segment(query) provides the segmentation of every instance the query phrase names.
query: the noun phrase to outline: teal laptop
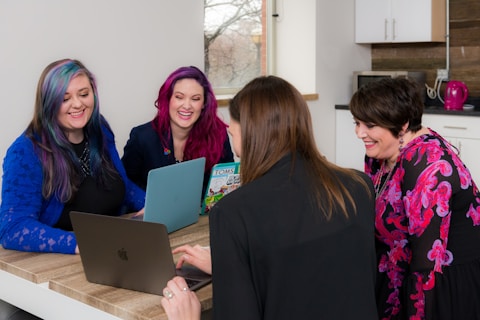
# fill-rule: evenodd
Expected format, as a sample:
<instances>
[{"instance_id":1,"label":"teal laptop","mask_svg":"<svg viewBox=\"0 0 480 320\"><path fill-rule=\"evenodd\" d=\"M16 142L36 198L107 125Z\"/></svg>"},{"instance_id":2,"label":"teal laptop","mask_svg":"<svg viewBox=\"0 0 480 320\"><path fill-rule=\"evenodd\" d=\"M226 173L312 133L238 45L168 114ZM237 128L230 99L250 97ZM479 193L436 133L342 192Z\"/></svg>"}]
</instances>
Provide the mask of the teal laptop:
<instances>
[{"instance_id":1,"label":"teal laptop","mask_svg":"<svg viewBox=\"0 0 480 320\"><path fill-rule=\"evenodd\" d=\"M150 170L147 179L145 209L143 221L160 223L166 226L168 233L172 232L198 222L200 211L201 213L202 191L206 159L204 157L182 162Z\"/></svg>"}]
</instances>

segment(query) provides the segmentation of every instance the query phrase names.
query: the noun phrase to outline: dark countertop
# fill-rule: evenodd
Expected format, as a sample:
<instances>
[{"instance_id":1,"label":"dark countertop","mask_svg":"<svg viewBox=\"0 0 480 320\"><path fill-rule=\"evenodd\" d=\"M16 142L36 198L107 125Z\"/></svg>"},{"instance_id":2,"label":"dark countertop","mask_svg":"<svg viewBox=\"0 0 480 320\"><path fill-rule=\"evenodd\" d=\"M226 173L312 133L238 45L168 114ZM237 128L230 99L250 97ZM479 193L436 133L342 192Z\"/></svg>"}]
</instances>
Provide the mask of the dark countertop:
<instances>
[{"instance_id":1,"label":"dark countertop","mask_svg":"<svg viewBox=\"0 0 480 320\"><path fill-rule=\"evenodd\" d=\"M426 106L424 109L424 114L437 114L450 115L471 116L476 116L480 117L480 108L477 106L474 107L476 108L472 111L467 111L459 110L461 111L446 110L442 107L438 106ZM348 110L348 105L335 105L335 109L342 110Z\"/></svg>"}]
</instances>

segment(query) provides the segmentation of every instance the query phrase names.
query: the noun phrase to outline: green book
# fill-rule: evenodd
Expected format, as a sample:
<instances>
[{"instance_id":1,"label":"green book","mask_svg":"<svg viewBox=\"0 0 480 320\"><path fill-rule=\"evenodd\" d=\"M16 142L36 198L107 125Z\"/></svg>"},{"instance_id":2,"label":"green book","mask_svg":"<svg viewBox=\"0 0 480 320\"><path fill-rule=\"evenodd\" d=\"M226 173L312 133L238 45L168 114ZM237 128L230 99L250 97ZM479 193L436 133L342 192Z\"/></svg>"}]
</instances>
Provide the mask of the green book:
<instances>
[{"instance_id":1,"label":"green book","mask_svg":"<svg viewBox=\"0 0 480 320\"><path fill-rule=\"evenodd\" d=\"M227 194L237 189L240 185L240 162L230 162L228 163L222 163L215 165L212 169L208 185L205 194L204 200L202 206L202 214L207 214L216 203Z\"/></svg>"}]
</instances>

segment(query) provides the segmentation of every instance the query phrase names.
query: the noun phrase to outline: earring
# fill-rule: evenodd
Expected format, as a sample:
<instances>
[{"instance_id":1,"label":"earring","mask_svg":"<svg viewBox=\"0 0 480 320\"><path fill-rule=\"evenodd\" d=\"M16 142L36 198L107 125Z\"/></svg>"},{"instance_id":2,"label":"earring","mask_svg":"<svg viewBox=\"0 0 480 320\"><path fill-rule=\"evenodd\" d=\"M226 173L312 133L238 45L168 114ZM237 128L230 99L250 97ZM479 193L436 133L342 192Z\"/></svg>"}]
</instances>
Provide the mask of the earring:
<instances>
[{"instance_id":1,"label":"earring","mask_svg":"<svg viewBox=\"0 0 480 320\"><path fill-rule=\"evenodd\" d=\"M401 151L403 148L404 138L403 140L404 133L400 133L399 136L399 150Z\"/></svg>"}]
</instances>

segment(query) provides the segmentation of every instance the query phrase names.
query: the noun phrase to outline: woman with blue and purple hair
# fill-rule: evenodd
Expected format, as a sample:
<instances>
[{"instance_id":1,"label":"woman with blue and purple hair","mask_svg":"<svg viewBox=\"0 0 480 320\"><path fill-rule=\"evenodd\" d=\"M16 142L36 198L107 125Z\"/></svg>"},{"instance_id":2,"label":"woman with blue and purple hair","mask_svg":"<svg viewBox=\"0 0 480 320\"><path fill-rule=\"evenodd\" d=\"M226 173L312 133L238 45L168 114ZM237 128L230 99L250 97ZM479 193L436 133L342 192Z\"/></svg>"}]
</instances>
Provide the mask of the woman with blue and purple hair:
<instances>
[{"instance_id":1,"label":"woman with blue and purple hair","mask_svg":"<svg viewBox=\"0 0 480 320\"><path fill-rule=\"evenodd\" d=\"M128 179L115 145L113 132L99 109L99 102L95 79L91 72L78 60L64 59L52 63L46 67L41 76L38 84L33 118L27 128L13 143L8 149L3 165L2 197L0 209L0 243L4 248L24 251L74 254L78 252L76 240L68 214L73 210L106 215L119 215L123 213L140 211L144 206L145 192Z\"/></svg>"},{"instance_id":2,"label":"woman with blue and purple hair","mask_svg":"<svg viewBox=\"0 0 480 320\"><path fill-rule=\"evenodd\" d=\"M124 151L122 160L129 178L142 188L146 189L148 172L152 169L202 157L206 157L206 163L203 194L212 168L216 163L230 162L234 160L227 132L227 125L217 116L217 101L210 83L204 73L194 66L179 68L170 74L161 87L155 105L158 110L153 120L132 129Z\"/></svg>"}]
</instances>

